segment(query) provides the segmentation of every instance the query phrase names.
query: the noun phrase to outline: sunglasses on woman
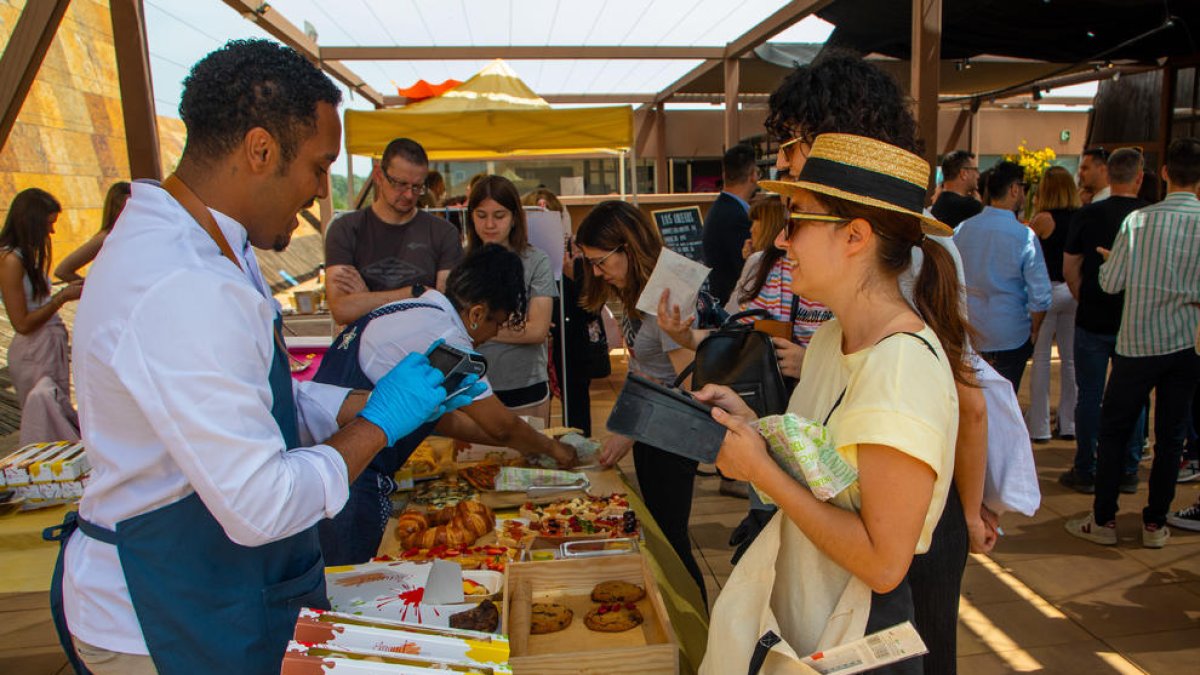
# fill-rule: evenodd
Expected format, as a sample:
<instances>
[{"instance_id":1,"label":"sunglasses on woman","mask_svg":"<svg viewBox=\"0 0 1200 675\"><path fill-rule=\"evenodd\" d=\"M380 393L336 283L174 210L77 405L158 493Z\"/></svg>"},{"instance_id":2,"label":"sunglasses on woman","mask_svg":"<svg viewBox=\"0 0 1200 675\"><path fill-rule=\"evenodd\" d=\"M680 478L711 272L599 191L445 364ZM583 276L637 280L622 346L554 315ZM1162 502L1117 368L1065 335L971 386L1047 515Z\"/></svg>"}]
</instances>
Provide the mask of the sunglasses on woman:
<instances>
[{"instance_id":1,"label":"sunglasses on woman","mask_svg":"<svg viewBox=\"0 0 1200 675\"><path fill-rule=\"evenodd\" d=\"M791 212L788 219L784 225L784 231L785 239L790 241L798 225L806 221L812 222L840 224L849 222L853 219L828 214L801 212Z\"/></svg>"}]
</instances>

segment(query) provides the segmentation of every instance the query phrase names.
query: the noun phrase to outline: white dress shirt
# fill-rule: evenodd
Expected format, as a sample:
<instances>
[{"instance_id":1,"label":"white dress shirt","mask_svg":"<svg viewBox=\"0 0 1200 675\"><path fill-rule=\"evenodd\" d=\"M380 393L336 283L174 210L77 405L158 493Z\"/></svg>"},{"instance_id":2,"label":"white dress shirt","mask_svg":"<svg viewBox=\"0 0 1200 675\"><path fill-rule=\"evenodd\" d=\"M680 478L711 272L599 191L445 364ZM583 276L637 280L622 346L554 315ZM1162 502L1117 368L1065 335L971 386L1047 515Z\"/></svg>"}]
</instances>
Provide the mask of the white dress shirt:
<instances>
[{"instance_id":1,"label":"white dress shirt","mask_svg":"<svg viewBox=\"0 0 1200 675\"><path fill-rule=\"evenodd\" d=\"M221 254L216 244L182 207L156 184L136 182L121 218L92 267L76 317L73 362L83 439L93 468L79 511L84 519L113 530L117 523L197 494L233 542L253 547L293 535L340 511L348 496L348 472L343 458L328 445L314 445L336 431L336 414L348 390L314 383L293 384L302 443L312 446L287 451L271 409L273 397L268 381L275 345L272 326L275 310L241 224L213 210L214 217L234 251L242 251L243 272ZM147 654L146 645L129 596L116 547L76 533L69 542L65 558L64 605L71 632L88 643L122 653Z\"/></svg>"},{"instance_id":2,"label":"white dress shirt","mask_svg":"<svg viewBox=\"0 0 1200 675\"><path fill-rule=\"evenodd\" d=\"M398 301L383 306L413 304L418 306L380 316L370 321L362 335L359 356L359 366L372 382L376 382L411 352L425 353L437 339L443 339L447 345L466 351L475 351L472 339L466 329L459 314L448 299L440 292L430 289L417 298ZM483 380L486 390L473 400L477 401L494 394L485 376ZM440 311L418 305L436 305Z\"/></svg>"}]
</instances>

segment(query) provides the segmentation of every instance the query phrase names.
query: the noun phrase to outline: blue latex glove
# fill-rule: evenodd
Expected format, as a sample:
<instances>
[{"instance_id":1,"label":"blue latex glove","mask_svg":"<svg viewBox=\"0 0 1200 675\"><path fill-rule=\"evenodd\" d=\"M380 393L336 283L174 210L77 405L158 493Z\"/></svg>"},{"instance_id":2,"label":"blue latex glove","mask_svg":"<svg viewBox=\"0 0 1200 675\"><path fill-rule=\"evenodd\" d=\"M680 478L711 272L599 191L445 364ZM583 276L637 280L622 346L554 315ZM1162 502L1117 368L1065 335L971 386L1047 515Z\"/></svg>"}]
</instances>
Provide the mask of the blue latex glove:
<instances>
[{"instance_id":1,"label":"blue latex glove","mask_svg":"<svg viewBox=\"0 0 1200 675\"><path fill-rule=\"evenodd\" d=\"M422 354L413 352L409 354L390 371L376 382L375 387L359 416L378 426L386 435L390 446L414 431L425 422L435 419L445 412L447 393L441 385L443 374L429 364L428 359Z\"/></svg>"},{"instance_id":2,"label":"blue latex glove","mask_svg":"<svg viewBox=\"0 0 1200 675\"><path fill-rule=\"evenodd\" d=\"M435 413L426 421L433 421L444 414L473 403L474 399L486 391L486 385L478 375L470 374L463 378L461 385L462 391L458 394L446 399Z\"/></svg>"}]
</instances>

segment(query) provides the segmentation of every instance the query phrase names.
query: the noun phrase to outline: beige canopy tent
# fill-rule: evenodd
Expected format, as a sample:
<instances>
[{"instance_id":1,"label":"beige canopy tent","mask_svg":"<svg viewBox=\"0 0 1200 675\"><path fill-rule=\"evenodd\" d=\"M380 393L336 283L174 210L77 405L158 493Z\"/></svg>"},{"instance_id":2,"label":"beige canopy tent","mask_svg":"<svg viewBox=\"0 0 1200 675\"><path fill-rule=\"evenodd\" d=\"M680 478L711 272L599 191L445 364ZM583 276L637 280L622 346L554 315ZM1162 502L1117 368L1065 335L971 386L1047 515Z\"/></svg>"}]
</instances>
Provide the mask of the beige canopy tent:
<instances>
[{"instance_id":1,"label":"beige canopy tent","mask_svg":"<svg viewBox=\"0 0 1200 675\"><path fill-rule=\"evenodd\" d=\"M346 147L350 154L379 157L390 140L400 137L412 137L423 145L431 159L439 161L572 154L616 153L630 149L633 139L633 111L630 105L565 109L555 109L535 93L501 60L497 59L461 85L439 96L399 108L368 111L347 110L345 114Z\"/></svg>"}]
</instances>

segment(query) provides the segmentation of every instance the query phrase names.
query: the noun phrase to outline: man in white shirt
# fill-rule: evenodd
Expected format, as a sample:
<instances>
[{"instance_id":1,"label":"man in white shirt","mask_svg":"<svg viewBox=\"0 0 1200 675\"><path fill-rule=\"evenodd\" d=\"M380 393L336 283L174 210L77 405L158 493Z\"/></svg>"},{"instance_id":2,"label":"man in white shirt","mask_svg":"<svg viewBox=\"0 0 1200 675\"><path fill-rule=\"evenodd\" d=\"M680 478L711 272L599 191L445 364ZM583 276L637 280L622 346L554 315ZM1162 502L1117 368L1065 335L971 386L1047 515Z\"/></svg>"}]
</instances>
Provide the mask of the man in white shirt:
<instances>
[{"instance_id":1,"label":"man in white shirt","mask_svg":"<svg viewBox=\"0 0 1200 675\"><path fill-rule=\"evenodd\" d=\"M56 537L63 545L51 598L64 647L94 673L277 672L300 606L328 606L315 524L342 508L350 483L381 448L471 396L445 400L440 373L415 354L383 378L371 395L325 385L294 385L278 335L279 316L249 246L282 250L289 242L298 211L325 194L328 168L339 151L338 89L298 53L270 41L231 41L197 63L185 81L180 111L188 132L187 146L175 174L159 185L138 181L121 219L123 227L111 236L93 266L75 324L74 362L83 436L94 469L78 514L70 514Z\"/></svg>"}]
</instances>

